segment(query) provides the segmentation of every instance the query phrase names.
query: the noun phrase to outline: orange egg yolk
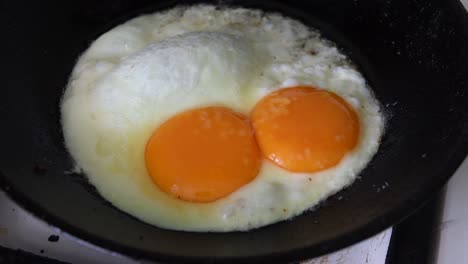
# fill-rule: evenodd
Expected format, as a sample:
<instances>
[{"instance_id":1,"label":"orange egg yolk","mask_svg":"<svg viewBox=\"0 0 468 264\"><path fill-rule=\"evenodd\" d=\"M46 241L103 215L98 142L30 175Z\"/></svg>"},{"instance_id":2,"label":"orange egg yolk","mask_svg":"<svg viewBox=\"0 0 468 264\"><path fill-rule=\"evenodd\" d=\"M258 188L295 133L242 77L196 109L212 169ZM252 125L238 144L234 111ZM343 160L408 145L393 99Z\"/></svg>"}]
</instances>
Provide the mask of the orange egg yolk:
<instances>
[{"instance_id":1,"label":"orange egg yolk","mask_svg":"<svg viewBox=\"0 0 468 264\"><path fill-rule=\"evenodd\" d=\"M262 158L261 153L256 143L253 130L247 117L224 107L208 107L188 111L178 114L162 124L153 134L147 144L145 152L145 160L147 169L154 183L165 192L183 200L194 202L211 202L226 196L254 179L258 173Z\"/></svg>"},{"instance_id":2,"label":"orange egg yolk","mask_svg":"<svg viewBox=\"0 0 468 264\"><path fill-rule=\"evenodd\" d=\"M357 115L350 105L334 93L310 87L300 86L278 90L264 97L255 107L251 114L251 118L258 144L264 155L275 164L287 170L295 172L314 172L326 169L334 166L351 150L355 147L358 141L360 127Z\"/></svg>"}]
</instances>

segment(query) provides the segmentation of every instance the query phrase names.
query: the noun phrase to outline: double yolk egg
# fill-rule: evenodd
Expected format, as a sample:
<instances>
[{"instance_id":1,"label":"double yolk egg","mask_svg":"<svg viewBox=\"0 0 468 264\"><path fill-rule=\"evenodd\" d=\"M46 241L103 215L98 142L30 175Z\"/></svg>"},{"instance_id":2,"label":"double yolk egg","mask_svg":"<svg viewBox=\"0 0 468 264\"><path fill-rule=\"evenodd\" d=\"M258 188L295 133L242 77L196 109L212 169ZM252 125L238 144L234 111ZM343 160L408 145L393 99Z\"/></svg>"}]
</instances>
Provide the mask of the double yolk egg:
<instances>
[{"instance_id":1,"label":"double yolk egg","mask_svg":"<svg viewBox=\"0 0 468 264\"><path fill-rule=\"evenodd\" d=\"M119 209L152 225L175 230L224 232L238 230L248 230L291 218L302 213L353 182L378 149L384 122L379 106L362 75L332 43L321 38L318 32L297 21L278 14L243 8L222 8L210 5L197 5L188 7L179 7L135 18L103 34L81 55L73 71L61 102L62 126L66 146L77 166L103 197Z\"/></svg>"},{"instance_id":2,"label":"double yolk egg","mask_svg":"<svg viewBox=\"0 0 468 264\"><path fill-rule=\"evenodd\" d=\"M151 137L145 150L145 160L148 171L154 182L165 192L183 200L194 202L211 202L228 195L254 179L258 173L263 157L286 170L296 172L314 172L327 169L334 166L351 150L356 146L359 135L359 121L357 115L349 104L334 93L309 87L292 87L282 89L269 94L256 105L249 118L226 107L207 107L195 109L178 114L162 124Z\"/></svg>"}]
</instances>

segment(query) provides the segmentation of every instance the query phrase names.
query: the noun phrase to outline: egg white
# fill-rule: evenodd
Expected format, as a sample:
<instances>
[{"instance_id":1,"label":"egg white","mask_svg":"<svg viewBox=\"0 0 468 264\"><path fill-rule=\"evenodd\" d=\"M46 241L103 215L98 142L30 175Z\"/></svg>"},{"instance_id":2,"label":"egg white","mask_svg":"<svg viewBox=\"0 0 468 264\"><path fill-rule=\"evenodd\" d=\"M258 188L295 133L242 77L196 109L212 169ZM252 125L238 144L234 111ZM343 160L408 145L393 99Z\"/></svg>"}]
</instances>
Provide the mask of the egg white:
<instances>
[{"instance_id":1,"label":"egg white","mask_svg":"<svg viewBox=\"0 0 468 264\"><path fill-rule=\"evenodd\" d=\"M247 230L290 218L301 213L353 182L358 174L368 163L378 148L384 122L378 103L367 86L363 77L346 59L331 42L322 39L316 31L295 20L277 14L242 8L217 8L209 5L178 7L162 12L137 17L100 36L80 58L75 67L62 100L62 123L66 145L73 158L102 196L120 209L150 224L169 229L193 231L222 231ZM248 115L256 103L267 94L277 89L297 84L311 85L337 93L352 105L360 118L361 132L358 144L336 167L316 173L291 173L264 160L258 175L254 180L226 197L210 203L192 203L179 200L159 190L147 173L144 162L144 150L149 137L160 124L178 112L202 106L222 105Z\"/></svg>"}]
</instances>

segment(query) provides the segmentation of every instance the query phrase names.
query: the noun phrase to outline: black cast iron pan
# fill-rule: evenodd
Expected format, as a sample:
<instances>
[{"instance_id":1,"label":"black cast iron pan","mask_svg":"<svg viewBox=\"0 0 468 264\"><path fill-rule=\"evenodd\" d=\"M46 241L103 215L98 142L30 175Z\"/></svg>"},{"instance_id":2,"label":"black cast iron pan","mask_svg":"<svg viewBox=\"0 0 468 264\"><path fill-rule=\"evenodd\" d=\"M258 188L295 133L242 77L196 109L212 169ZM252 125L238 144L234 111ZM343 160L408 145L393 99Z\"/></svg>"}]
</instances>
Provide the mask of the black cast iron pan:
<instances>
[{"instance_id":1,"label":"black cast iron pan","mask_svg":"<svg viewBox=\"0 0 468 264\"><path fill-rule=\"evenodd\" d=\"M322 203L318 209L290 220L248 232L217 233L195 233L168 231L145 224L109 205L88 185L82 176L64 173L72 167L71 159L64 148L60 125L59 100L76 59L98 35L132 16L174 6L182 1L118 1L49 2L45 1L5 1L0 4L1 28L2 102L0 106L0 115L3 125L0 131L0 179L3 189L18 202L36 215L78 237L109 249L134 256L167 261L284 261L308 258L335 250L368 237L396 223L420 206L445 183L465 157L468 149L468 15L457 0L411 0L391 1L359 0L329 0L272 2L268 1L222 1L223 5L239 5L277 11L301 20L305 23L318 28L356 62L369 81L387 116L387 127L378 153L356 183Z\"/></svg>"}]
</instances>

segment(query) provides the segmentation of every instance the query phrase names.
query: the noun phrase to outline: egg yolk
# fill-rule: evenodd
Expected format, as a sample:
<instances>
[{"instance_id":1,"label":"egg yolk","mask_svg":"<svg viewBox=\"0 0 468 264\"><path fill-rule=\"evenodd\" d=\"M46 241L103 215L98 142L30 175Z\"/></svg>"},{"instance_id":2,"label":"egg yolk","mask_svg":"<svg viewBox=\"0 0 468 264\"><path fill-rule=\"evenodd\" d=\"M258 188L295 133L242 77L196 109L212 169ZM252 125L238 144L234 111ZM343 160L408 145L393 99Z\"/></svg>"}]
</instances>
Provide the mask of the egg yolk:
<instances>
[{"instance_id":1,"label":"egg yolk","mask_svg":"<svg viewBox=\"0 0 468 264\"><path fill-rule=\"evenodd\" d=\"M358 141L360 127L357 115L350 105L334 93L310 87L300 86L281 89L266 96L257 104L251 114L251 118L258 144L264 155L275 164L287 170L295 172L314 172L326 169L334 166L343 158L345 154L354 148Z\"/></svg>"},{"instance_id":2,"label":"egg yolk","mask_svg":"<svg viewBox=\"0 0 468 264\"><path fill-rule=\"evenodd\" d=\"M224 107L208 107L188 111L178 114L162 124L153 134L147 144L145 152L145 160L147 169L154 183L165 192L183 200L194 202L210 202L226 196L254 179L258 173L261 162L262 156L255 140L254 133L247 117Z\"/></svg>"}]
</instances>

